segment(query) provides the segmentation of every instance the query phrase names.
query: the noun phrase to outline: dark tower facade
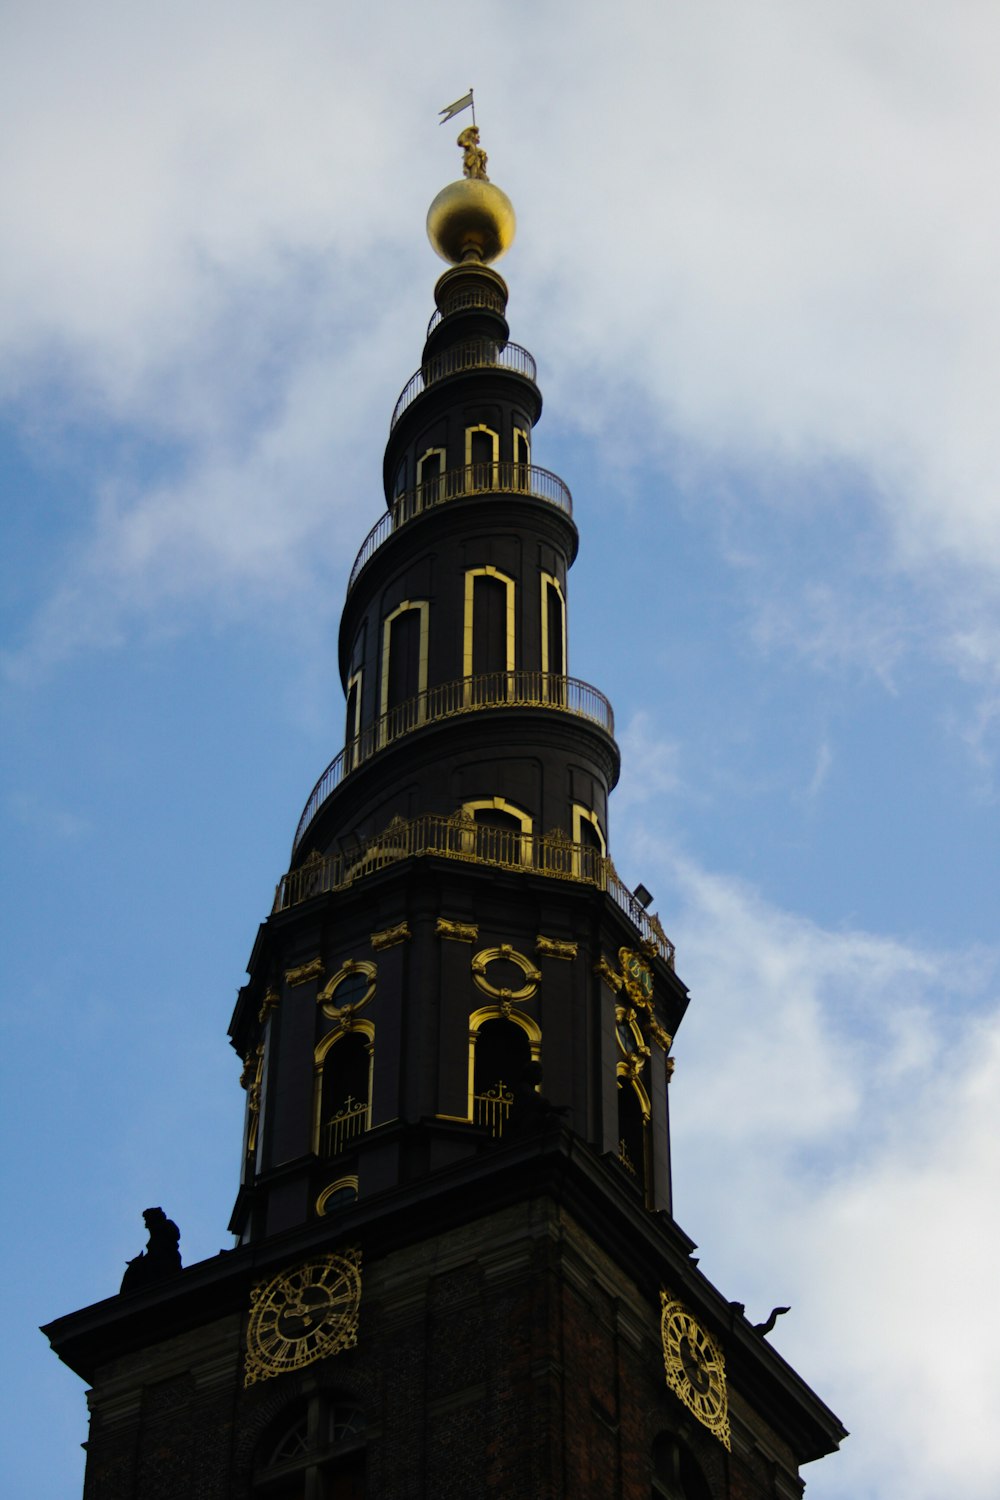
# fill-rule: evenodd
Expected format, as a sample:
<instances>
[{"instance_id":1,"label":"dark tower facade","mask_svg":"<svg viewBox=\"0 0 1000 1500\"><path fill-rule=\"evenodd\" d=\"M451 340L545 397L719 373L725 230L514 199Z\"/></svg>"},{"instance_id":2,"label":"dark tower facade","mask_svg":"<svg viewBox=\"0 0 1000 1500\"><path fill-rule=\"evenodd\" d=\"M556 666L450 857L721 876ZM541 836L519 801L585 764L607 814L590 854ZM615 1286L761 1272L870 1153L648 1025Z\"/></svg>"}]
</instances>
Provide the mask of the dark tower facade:
<instances>
[{"instance_id":1,"label":"dark tower facade","mask_svg":"<svg viewBox=\"0 0 1000 1500\"><path fill-rule=\"evenodd\" d=\"M230 1029L248 1091L241 1180L231 1223L237 1248L182 1271L153 1266L119 1295L48 1325L52 1346L91 1386L86 1500L145 1500L180 1495L231 1500L468 1500L488 1494L515 1500L738 1500L799 1495L799 1465L833 1450L845 1433L837 1419L698 1270L691 1242L672 1218L668 1097L672 1043L689 999L661 924L619 880L609 854L608 800L621 766L609 701L569 672L568 576L579 545L568 486L532 459L542 400L532 355L509 339L506 284L490 265L514 236L510 202L488 179L475 130L463 132L466 176L439 194L428 218L432 244L451 263L438 282L420 365L393 409L383 468L386 509L361 546L349 579L337 650L346 707L344 746L309 794L269 918L260 926Z\"/></svg>"}]
</instances>

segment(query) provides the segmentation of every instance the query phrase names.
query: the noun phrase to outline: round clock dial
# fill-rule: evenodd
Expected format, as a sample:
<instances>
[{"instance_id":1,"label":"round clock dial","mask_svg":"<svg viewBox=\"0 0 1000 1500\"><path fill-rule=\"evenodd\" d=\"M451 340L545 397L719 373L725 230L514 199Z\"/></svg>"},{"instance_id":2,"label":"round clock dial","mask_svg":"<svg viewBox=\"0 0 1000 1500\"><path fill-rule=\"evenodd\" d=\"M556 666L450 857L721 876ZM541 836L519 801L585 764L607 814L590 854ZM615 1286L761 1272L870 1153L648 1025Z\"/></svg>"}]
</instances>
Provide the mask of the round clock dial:
<instances>
[{"instance_id":1,"label":"round clock dial","mask_svg":"<svg viewBox=\"0 0 1000 1500\"><path fill-rule=\"evenodd\" d=\"M361 1294L360 1251L350 1250L340 1254L328 1254L281 1273L253 1289L248 1329L245 1383L301 1368L355 1344L357 1336L358 1312Z\"/></svg>"},{"instance_id":2,"label":"round clock dial","mask_svg":"<svg viewBox=\"0 0 1000 1500\"><path fill-rule=\"evenodd\" d=\"M719 1344L683 1304L662 1293L661 1332L666 1376L668 1384L699 1420L727 1446L731 1446L724 1358Z\"/></svg>"}]
</instances>

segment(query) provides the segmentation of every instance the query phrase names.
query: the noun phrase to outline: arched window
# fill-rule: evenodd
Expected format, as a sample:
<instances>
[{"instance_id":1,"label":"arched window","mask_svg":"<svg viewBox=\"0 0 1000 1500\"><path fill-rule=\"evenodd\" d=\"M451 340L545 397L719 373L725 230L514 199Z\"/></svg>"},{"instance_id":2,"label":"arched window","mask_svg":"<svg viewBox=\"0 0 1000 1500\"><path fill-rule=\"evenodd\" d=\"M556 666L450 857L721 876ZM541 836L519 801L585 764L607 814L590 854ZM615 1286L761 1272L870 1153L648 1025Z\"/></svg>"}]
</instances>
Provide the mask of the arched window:
<instances>
[{"instance_id":1,"label":"arched window","mask_svg":"<svg viewBox=\"0 0 1000 1500\"><path fill-rule=\"evenodd\" d=\"M651 1500L712 1500L711 1491L699 1467L687 1447L671 1433L661 1433L653 1443Z\"/></svg>"},{"instance_id":2,"label":"arched window","mask_svg":"<svg viewBox=\"0 0 1000 1500\"><path fill-rule=\"evenodd\" d=\"M463 836L463 845L467 845L466 851L487 862L510 867L532 863L532 819L530 815L500 797L465 802L462 807L462 814L468 825L468 834Z\"/></svg>"},{"instance_id":3,"label":"arched window","mask_svg":"<svg viewBox=\"0 0 1000 1500\"><path fill-rule=\"evenodd\" d=\"M630 1077L626 1065L620 1064L618 1068L618 1159L623 1169L645 1200L647 1195L648 1171L648 1133L649 1113L648 1102L638 1083Z\"/></svg>"},{"instance_id":4,"label":"arched window","mask_svg":"<svg viewBox=\"0 0 1000 1500\"><path fill-rule=\"evenodd\" d=\"M499 458L499 434L484 423L465 428L465 457L467 480L467 489L471 491L489 489L496 481Z\"/></svg>"},{"instance_id":5,"label":"arched window","mask_svg":"<svg viewBox=\"0 0 1000 1500\"><path fill-rule=\"evenodd\" d=\"M345 736L345 769L350 770L358 762L360 747L362 671L358 669L349 679L347 692Z\"/></svg>"},{"instance_id":6,"label":"arched window","mask_svg":"<svg viewBox=\"0 0 1000 1500\"><path fill-rule=\"evenodd\" d=\"M513 673L515 661L515 581L493 567L487 566L466 570L463 639L463 677L475 679L467 688L468 702L502 703L508 695L508 674Z\"/></svg>"},{"instance_id":7,"label":"arched window","mask_svg":"<svg viewBox=\"0 0 1000 1500\"><path fill-rule=\"evenodd\" d=\"M573 826L572 837L574 845L581 846L579 850L574 852L574 873L578 878L593 880L597 878L607 851L605 839L597 815L583 804L574 803L572 808Z\"/></svg>"},{"instance_id":8,"label":"arched window","mask_svg":"<svg viewBox=\"0 0 1000 1500\"><path fill-rule=\"evenodd\" d=\"M530 438L527 430L516 426L513 430L513 453L514 463L520 467L518 473L517 488L529 489L529 476L521 470L531 463L530 446Z\"/></svg>"},{"instance_id":9,"label":"arched window","mask_svg":"<svg viewBox=\"0 0 1000 1500\"><path fill-rule=\"evenodd\" d=\"M487 1007L473 1015L470 1028L469 1087L469 1118L476 1124L488 1126L495 1137L501 1136L512 1103L514 1089L521 1079L528 1063L539 1060L541 1035L536 1023L528 1016L515 1011L506 1017L500 1007Z\"/></svg>"},{"instance_id":10,"label":"arched window","mask_svg":"<svg viewBox=\"0 0 1000 1500\"><path fill-rule=\"evenodd\" d=\"M301 1500L305 1496L334 1500L365 1500L365 1427L362 1409L353 1402L322 1393L300 1399L284 1410L266 1429L257 1445L252 1480L253 1500Z\"/></svg>"},{"instance_id":11,"label":"arched window","mask_svg":"<svg viewBox=\"0 0 1000 1500\"><path fill-rule=\"evenodd\" d=\"M428 602L424 600L405 600L383 620L381 699L381 739L382 743L422 722L425 716L427 676L428 636Z\"/></svg>"},{"instance_id":12,"label":"arched window","mask_svg":"<svg viewBox=\"0 0 1000 1500\"><path fill-rule=\"evenodd\" d=\"M426 507L436 505L443 497L442 479L444 474L446 456L444 448L429 448L417 461L417 489L415 510L420 511Z\"/></svg>"},{"instance_id":13,"label":"arched window","mask_svg":"<svg viewBox=\"0 0 1000 1500\"><path fill-rule=\"evenodd\" d=\"M541 573L541 669L546 678L563 678L566 674L566 609L564 593L558 579L553 575ZM555 696L557 701L563 701L564 688L561 682L551 683L546 681L546 692L549 697Z\"/></svg>"},{"instance_id":14,"label":"arched window","mask_svg":"<svg viewBox=\"0 0 1000 1500\"><path fill-rule=\"evenodd\" d=\"M356 1021L350 1030L338 1029L325 1038L316 1049L316 1088L314 1149L317 1155L336 1157L343 1153L369 1126L371 1098L371 1070L374 1030L370 1023Z\"/></svg>"}]
</instances>

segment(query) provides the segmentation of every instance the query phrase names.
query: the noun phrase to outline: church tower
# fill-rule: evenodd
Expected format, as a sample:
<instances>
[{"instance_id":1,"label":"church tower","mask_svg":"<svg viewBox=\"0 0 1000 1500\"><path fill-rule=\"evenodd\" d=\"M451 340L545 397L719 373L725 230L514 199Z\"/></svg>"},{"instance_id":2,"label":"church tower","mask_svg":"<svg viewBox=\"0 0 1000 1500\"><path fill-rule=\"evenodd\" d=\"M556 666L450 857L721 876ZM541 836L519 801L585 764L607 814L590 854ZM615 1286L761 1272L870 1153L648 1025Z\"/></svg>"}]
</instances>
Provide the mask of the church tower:
<instances>
[{"instance_id":1,"label":"church tower","mask_svg":"<svg viewBox=\"0 0 1000 1500\"><path fill-rule=\"evenodd\" d=\"M460 134L465 173L431 204L427 233L445 262L419 364L393 407L383 467L385 510L362 544L348 579L337 656L346 705L344 745L308 795L270 914L259 930L230 1029L248 1099L231 1251L179 1271L161 1214L121 1293L45 1328L58 1355L92 1386L85 1500L480 1500L753 1500L800 1495L799 1466L837 1448L842 1424L697 1268L693 1243L672 1218L668 1095L673 1041L689 1000L670 943L643 890L624 887L610 858L608 801L621 769L611 704L598 688L569 675L569 575L579 541L566 483L533 460L542 399L532 355L509 338L506 284L492 265L513 241L514 210L492 181L474 125Z\"/></svg>"}]
</instances>

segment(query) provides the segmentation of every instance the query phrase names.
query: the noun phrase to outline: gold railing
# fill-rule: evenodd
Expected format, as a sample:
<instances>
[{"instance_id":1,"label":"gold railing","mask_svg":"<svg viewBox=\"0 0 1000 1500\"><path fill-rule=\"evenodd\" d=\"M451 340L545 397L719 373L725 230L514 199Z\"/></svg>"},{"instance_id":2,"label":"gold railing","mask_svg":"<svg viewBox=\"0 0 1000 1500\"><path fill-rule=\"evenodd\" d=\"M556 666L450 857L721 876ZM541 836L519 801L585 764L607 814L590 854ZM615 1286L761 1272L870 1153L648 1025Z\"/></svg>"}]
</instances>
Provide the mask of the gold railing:
<instances>
[{"instance_id":1,"label":"gold railing","mask_svg":"<svg viewBox=\"0 0 1000 1500\"><path fill-rule=\"evenodd\" d=\"M348 774L392 742L422 726L466 713L504 707L545 707L568 713L593 721L613 737L614 719L611 705L600 691L581 680L542 672L505 671L465 678L434 686L381 716L343 749L326 768L315 785L302 812L293 841L293 856L317 811Z\"/></svg>"},{"instance_id":2,"label":"gold railing","mask_svg":"<svg viewBox=\"0 0 1000 1500\"><path fill-rule=\"evenodd\" d=\"M534 383L536 379L536 364L530 352L518 345L510 343L500 344L496 339L480 338L462 342L434 355L410 378L397 400L391 419L390 430L394 427L402 414L415 399L429 387L447 376L477 369L490 368L504 369L525 377Z\"/></svg>"},{"instance_id":3,"label":"gold railing","mask_svg":"<svg viewBox=\"0 0 1000 1500\"><path fill-rule=\"evenodd\" d=\"M346 1148L349 1142L366 1131L368 1127L368 1105L349 1096L341 1108L330 1120L324 1123L322 1130L322 1145L324 1156L331 1157L341 1154Z\"/></svg>"},{"instance_id":4,"label":"gold railing","mask_svg":"<svg viewBox=\"0 0 1000 1500\"><path fill-rule=\"evenodd\" d=\"M513 1091L499 1079L497 1084L483 1093L473 1095L473 1118L475 1124L489 1128L494 1137L498 1138L502 1135L513 1101Z\"/></svg>"},{"instance_id":5,"label":"gold railing","mask_svg":"<svg viewBox=\"0 0 1000 1500\"><path fill-rule=\"evenodd\" d=\"M561 833L538 835L482 824L461 813L450 817L427 814L408 820L399 817L348 854L314 855L281 878L276 889L273 912L283 911L313 897L345 888L382 868L405 859L434 856L587 884L608 893L648 943L672 968L675 951L657 916L648 914L619 877L611 860L589 845L574 842Z\"/></svg>"},{"instance_id":6,"label":"gold railing","mask_svg":"<svg viewBox=\"0 0 1000 1500\"><path fill-rule=\"evenodd\" d=\"M560 478L546 469L522 463L484 461L458 469L450 470L397 497L389 510L383 514L364 540L353 565L347 587L349 592L366 564L389 537L414 518L448 501L478 494L518 494L545 501L572 515L572 501L569 489Z\"/></svg>"}]
</instances>

